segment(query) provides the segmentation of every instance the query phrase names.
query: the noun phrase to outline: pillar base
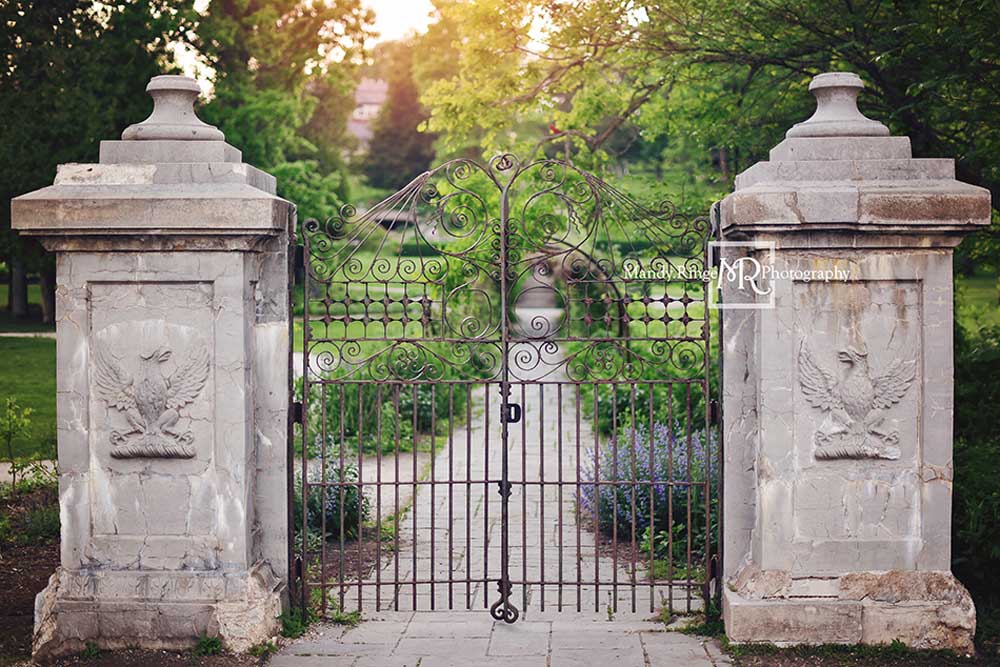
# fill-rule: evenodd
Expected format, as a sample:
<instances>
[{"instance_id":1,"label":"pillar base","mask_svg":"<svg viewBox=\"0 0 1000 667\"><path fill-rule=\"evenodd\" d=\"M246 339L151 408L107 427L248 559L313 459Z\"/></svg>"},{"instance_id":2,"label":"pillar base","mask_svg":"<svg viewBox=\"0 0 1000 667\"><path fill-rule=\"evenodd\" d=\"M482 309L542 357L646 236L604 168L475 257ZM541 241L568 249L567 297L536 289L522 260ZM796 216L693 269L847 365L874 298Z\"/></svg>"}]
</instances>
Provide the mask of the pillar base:
<instances>
[{"instance_id":1,"label":"pillar base","mask_svg":"<svg viewBox=\"0 0 1000 667\"><path fill-rule=\"evenodd\" d=\"M834 577L792 577L788 572L756 570L747 575L746 568L723 590L723 618L728 638L733 643L771 643L779 646L831 644L888 644L896 640L914 649L949 649L960 654L972 654L976 620L973 602L964 586L948 571L901 571L857 572Z\"/></svg>"},{"instance_id":2,"label":"pillar base","mask_svg":"<svg viewBox=\"0 0 1000 667\"><path fill-rule=\"evenodd\" d=\"M88 642L108 650L129 648L183 650L191 648L201 635L218 636L229 651L242 652L276 634L286 586L265 562L246 573L144 571L69 571L61 567L52 575L47 586L36 598L33 658L39 662L83 651Z\"/></svg>"}]
</instances>

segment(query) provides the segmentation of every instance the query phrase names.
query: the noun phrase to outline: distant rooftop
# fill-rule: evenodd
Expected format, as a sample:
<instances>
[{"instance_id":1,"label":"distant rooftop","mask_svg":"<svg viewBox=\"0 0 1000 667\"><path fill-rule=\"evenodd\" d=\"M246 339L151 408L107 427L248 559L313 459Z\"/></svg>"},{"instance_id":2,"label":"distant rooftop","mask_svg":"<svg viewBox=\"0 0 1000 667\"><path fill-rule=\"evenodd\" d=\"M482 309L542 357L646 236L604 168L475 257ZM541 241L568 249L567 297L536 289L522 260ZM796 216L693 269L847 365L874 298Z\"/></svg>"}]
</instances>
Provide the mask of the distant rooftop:
<instances>
[{"instance_id":1,"label":"distant rooftop","mask_svg":"<svg viewBox=\"0 0 1000 667\"><path fill-rule=\"evenodd\" d=\"M362 78L355 91L355 107L351 116L348 120L348 132L358 140L358 148L363 151L372 137L372 131L371 124L377 116L388 95L388 82L381 79Z\"/></svg>"}]
</instances>

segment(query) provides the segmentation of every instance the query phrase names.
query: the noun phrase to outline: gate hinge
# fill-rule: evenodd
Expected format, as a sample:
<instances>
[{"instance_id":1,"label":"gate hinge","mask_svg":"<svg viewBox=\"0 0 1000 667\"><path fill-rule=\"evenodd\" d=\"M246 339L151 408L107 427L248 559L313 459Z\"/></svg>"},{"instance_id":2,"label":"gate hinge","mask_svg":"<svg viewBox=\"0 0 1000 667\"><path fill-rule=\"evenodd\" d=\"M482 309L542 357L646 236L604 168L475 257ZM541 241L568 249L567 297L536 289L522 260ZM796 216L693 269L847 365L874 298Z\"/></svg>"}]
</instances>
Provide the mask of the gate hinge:
<instances>
[{"instance_id":1,"label":"gate hinge","mask_svg":"<svg viewBox=\"0 0 1000 667\"><path fill-rule=\"evenodd\" d=\"M520 422L522 414L522 409L520 405L515 403L508 403L505 405L501 405L500 408L501 412L500 416L501 422L508 423L516 423Z\"/></svg>"},{"instance_id":2,"label":"gate hinge","mask_svg":"<svg viewBox=\"0 0 1000 667\"><path fill-rule=\"evenodd\" d=\"M296 402L292 402L291 407L292 419L294 423L301 423L303 414L303 406L301 402L294 401Z\"/></svg>"},{"instance_id":3,"label":"gate hinge","mask_svg":"<svg viewBox=\"0 0 1000 667\"><path fill-rule=\"evenodd\" d=\"M717 400L711 400L709 404L709 423L713 426L718 426L721 421L721 407Z\"/></svg>"}]
</instances>

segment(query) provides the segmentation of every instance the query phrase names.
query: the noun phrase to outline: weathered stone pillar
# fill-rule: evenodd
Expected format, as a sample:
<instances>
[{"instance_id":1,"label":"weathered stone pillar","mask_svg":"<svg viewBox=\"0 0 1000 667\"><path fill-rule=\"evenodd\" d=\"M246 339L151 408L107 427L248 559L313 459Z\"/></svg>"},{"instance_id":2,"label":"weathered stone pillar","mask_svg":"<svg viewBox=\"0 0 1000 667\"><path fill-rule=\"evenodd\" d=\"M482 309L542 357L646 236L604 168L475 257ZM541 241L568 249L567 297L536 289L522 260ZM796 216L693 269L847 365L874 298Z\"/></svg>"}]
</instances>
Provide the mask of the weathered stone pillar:
<instances>
[{"instance_id":1,"label":"weathered stone pillar","mask_svg":"<svg viewBox=\"0 0 1000 667\"><path fill-rule=\"evenodd\" d=\"M289 330L287 249L294 216L293 205L275 196L275 179L245 163L219 130L196 119L192 106L200 90L194 79L159 75L146 87L156 103L150 118L125 130L122 141L103 141L98 164L61 164L53 185L17 198L12 203L13 228L39 238L57 257L58 440L61 518L61 565L36 601L34 652L39 659L81 650L89 640L101 647L186 648L202 633L220 636L229 647L240 651L274 633L287 579L286 465Z\"/></svg>"},{"instance_id":2,"label":"weathered stone pillar","mask_svg":"<svg viewBox=\"0 0 1000 667\"><path fill-rule=\"evenodd\" d=\"M814 116L792 128L766 161L743 172L720 208L724 240L747 245L724 248L723 294L733 309L723 310L725 457L724 488L724 619L730 639L740 642L877 644L898 639L913 647L971 650L976 616L970 596L950 572L952 469L952 252L963 235L990 221L989 192L956 181L951 159L912 159L908 137L890 137L887 127L860 114L855 103L863 83L854 73L830 73L817 76L809 86L819 102Z\"/></svg>"}]
</instances>

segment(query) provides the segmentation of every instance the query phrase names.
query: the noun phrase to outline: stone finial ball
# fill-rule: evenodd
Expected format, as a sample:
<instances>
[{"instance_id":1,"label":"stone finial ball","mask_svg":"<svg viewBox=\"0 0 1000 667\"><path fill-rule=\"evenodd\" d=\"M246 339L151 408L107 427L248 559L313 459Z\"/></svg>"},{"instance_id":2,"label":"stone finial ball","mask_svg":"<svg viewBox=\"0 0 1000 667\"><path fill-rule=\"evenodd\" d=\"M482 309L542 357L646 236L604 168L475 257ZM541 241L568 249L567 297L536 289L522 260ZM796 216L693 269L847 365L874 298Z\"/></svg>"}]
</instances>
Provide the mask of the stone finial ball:
<instances>
[{"instance_id":1,"label":"stone finial ball","mask_svg":"<svg viewBox=\"0 0 1000 667\"><path fill-rule=\"evenodd\" d=\"M194 104L202 90L196 80L190 77L177 75L160 75L152 78L145 89L153 99L154 107L149 117L140 123L129 126L122 134L122 140L141 140L224 141L226 136L215 127L200 120L194 110Z\"/></svg>"},{"instance_id":2,"label":"stone finial ball","mask_svg":"<svg viewBox=\"0 0 1000 667\"><path fill-rule=\"evenodd\" d=\"M880 122L868 118L861 113L857 106L857 96L865 86L860 77L853 72L830 72L815 76L808 87L818 102L816 110L809 119L794 126L785 134L787 138L810 137L842 137L889 136L889 129Z\"/></svg>"}]
</instances>

